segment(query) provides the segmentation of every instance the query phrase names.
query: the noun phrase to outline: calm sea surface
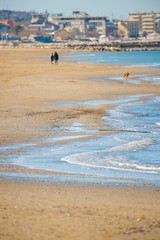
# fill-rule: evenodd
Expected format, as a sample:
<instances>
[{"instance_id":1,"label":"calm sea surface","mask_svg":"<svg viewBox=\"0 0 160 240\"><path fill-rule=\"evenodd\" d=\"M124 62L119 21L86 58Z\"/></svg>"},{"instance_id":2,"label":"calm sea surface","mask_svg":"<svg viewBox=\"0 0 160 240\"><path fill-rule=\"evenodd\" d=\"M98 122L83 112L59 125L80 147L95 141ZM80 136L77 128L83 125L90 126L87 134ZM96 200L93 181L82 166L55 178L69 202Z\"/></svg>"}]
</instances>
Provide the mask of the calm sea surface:
<instances>
[{"instance_id":1,"label":"calm sea surface","mask_svg":"<svg viewBox=\"0 0 160 240\"><path fill-rule=\"evenodd\" d=\"M50 137L43 139L37 139L37 143L33 144L21 144L0 147L2 154L2 163L16 164L32 168L51 170L59 172L73 173L80 174L76 176L72 175L33 175L10 173L2 172L0 176L11 177L31 177L48 180L69 181L95 182L102 183L108 182L123 183L142 183L148 185L160 185L160 96L156 96L151 94L145 94L141 95L135 95L121 96L117 99L109 100L72 101L73 102L54 102L55 105L64 106L89 105L95 106L102 104L113 104L114 108L110 110L105 109L105 113L101 120L106 123L106 127L102 129L89 129L84 125L79 122L75 122L70 125L53 128L45 128L49 133L59 132L59 137ZM129 52L111 53L70 53L64 56L64 59L74 61L80 63L111 64L140 67L145 67L160 68L160 52ZM150 83L160 85L160 74L155 76L149 75L138 75L134 76L134 83L138 84L143 80L149 81ZM104 77L94 79L98 81L104 80L123 81L120 77L112 78ZM21 150L20 153L5 156L5 152L10 149ZM89 136L93 133L99 133L99 136L87 139L83 138ZM108 134L108 130L120 130L119 133ZM49 143L44 147L40 146L41 143ZM145 97L146 101L142 101L142 97ZM133 83L132 78L128 81ZM55 144L58 140L59 144ZM76 138L80 141L75 141Z\"/></svg>"},{"instance_id":2,"label":"calm sea surface","mask_svg":"<svg viewBox=\"0 0 160 240\"><path fill-rule=\"evenodd\" d=\"M136 51L132 52L89 52L91 53L86 52L72 53L67 53L67 55L64 55L65 59L66 60L70 60L74 61L78 63L100 64L104 64L111 65L115 64L118 66L139 67L156 68L160 68L160 51Z\"/></svg>"}]
</instances>

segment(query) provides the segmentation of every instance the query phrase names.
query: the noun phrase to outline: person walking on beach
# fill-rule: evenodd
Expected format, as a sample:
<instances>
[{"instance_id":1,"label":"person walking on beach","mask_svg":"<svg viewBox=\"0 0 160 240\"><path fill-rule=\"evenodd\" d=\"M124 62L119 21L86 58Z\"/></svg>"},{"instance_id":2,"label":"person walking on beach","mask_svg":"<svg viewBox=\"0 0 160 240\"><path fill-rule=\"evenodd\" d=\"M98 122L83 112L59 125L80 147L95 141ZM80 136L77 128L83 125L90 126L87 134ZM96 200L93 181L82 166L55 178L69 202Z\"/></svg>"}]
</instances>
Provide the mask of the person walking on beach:
<instances>
[{"instance_id":1,"label":"person walking on beach","mask_svg":"<svg viewBox=\"0 0 160 240\"><path fill-rule=\"evenodd\" d=\"M52 52L51 59L51 64L53 64L54 58L54 56Z\"/></svg>"},{"instance_id":2,"label":"person walking on beach","mask_svg":"<svg viewBox=\"0 0 160 240\"><path fill-rule=\"evenodd\" d=\"M59 57L57 52L55 52L54 56L55 64L58 64Z\"/></svg>"}]
</instances>

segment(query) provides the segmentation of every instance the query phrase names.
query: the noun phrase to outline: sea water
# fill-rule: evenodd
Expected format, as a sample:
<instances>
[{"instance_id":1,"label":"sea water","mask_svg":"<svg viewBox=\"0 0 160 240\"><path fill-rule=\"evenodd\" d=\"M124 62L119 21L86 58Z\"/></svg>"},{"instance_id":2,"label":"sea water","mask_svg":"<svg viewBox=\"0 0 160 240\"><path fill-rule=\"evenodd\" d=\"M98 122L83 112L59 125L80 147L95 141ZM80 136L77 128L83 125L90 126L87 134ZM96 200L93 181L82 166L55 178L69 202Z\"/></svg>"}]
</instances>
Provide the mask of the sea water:
<instances>
[{"instance_id":1,"label":"sea water","mask_svg":"<svg viewBox=\"0 0 160 240\"><path fill-rule=\"evenodd\" d=\"M131 67L156 68L160 68L160 51L139 51L127 52L122 52L82 52L76 53L76 52L64 54L64 58L65 60L74 61L78 63L97 64L103 64L120 66Z\"/></svg>"},{"instance_id":2,"label":"sea water","mask_svg":"<svg viewBox=\"0 0 160 240\"><path fill-rule=\"evenodd\" d=\"M102 104L105 105L110 104L114 105L113 109L106 109L102 120L106 126L101 129L94 129L88 128L83 124L78 122L47 130L50 132L58 132L60 136L56 136L45 138L37 138L36 143L5 146L0 149L2 151L1 160L2 163L15 164L31 168L50 170L71 174L72 173L77 175L47 175L31 175L1 172L1 176L20 177L35 177L41 179L64 181L105 182L128 183L139 183L160 185L160 96L156 96L151 94L144 94L142 95L131 95L121 96L116 99L110 100L92 100L88 101L54 102L53 104L61 106L91 105L94 106ZM141 81L141 78L145 78L152 83L155 79L153 76L137 76L137 81ZM6 150L16 150L15 153L6 155ZM110 130L117 130L118 132L108 134ZM159 76L156 77L156 84L159 84ZM150 66L155 67L153 58ZM91 53L85 53L85 55L90 56ZM43 143L47 143L47 146L42 146ZM77 56L79 59L80 52ZM145 98L145 102L141 100ZM92 136L95 132L96 136ZM147 64L146 61L142 64ZM19 153L16 152L19 148ZM147 52L142 54L149 54Z\"/></svg>"},{"instance_id":3,"label":"sea water","mask_svg":"<svg viewBox=\"0 0 160 240\"><path fill-rule=\"evenodd\" d=\"M84 181L92 181L103 181L132 182L140 182L148 184L160 184L160 110L160 96L147 95L148 101L140 101L141 97L146 95L132 95L134 96L123 96L121 100L115 101L115 108L110 110L106 110L106 114L101 118L106 124L106 129L101 130L107 133L102 136L99 128L99 135L93 138L80 140L81 138L90 137L89 133L94 132L94 129L90 129L84 128L83 124L75 123L68 126L65 130L68 134L67 136L55 137L51 137L44 139L37 139L37 146L33 145L18 145L22 150L20 154L13 154L7 158L8 163L20 165L30 168L35 168L40 169L51 170L59 172L72 173L83 175L80 179ZM107 134L108 130L120 130L120 132L112 134ZM38 143L51 143L47 146L38 146ZM8 146L8 148L17 149L17 145ZM60 144L54 144L57 140ZM75 181L75 177L69 178ZM92 105L97 104L94 100ZM61 127L60 129L55 131L62 131ZM76 137L80 141L75 141ZM71 141L64 142L64 140L69 140ZM91 104L90 100L87 104ZM5 149L0 150L6 150L6 146Z\"/></svg>"},{"instance_id":4,"label":"sea water","mask_svg":"<svg viewBox=\"0 0 160 240\"><path fill-rule=\"evenodd\" d=\"M131 102L119 104L115 109L110 110L106 110L107 115L102 118L107 124L110 130L120 130L122 133L107 135L106 137L103 137L103 142L105 138L106 149L90 152L86 152L80 153L70 156L63 158L63 160L73 163L106 168L107 169L115 169L122 170L145 173L151 173L160 174L160 140L159 136L160 132L160 97L151 96L147 101L143 102Z\"/></svg>"},{"instance_id":5,"label":"sea water","mask_svg":"<svg viewBox=\"0 0 160 240\"><path fill-rule=\"evenodd\" d=\"M138 74L133 74L128 76L130 77L127 79L127 83L136 84L140 84L144 81L146 81L154 85L159 85L160 83L160 76L158 75L145 74L141 74L137 75ZM126 79L121 75L117 76L107 76L91 78L91 80L106 81L112 81L117 82L126 83Z\"/></svg>"}]
</instances>

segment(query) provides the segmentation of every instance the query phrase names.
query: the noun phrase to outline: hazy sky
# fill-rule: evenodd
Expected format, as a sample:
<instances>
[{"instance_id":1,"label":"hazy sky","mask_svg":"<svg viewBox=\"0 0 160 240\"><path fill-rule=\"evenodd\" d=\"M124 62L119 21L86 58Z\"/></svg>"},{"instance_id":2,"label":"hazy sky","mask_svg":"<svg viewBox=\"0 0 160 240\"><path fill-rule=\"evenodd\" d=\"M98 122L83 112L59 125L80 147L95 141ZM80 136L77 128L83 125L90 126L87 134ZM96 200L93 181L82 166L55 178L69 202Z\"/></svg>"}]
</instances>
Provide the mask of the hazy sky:
<instances>
[{"instance_id":1,"label":"hazy sky","mask_svg":"<svg viewBox=\"0 0 160 240\"><path fill-rule=\"evenodd\" d=\"M115 18L117 18L122 19L127 18L129 12L156 11L160 12L160 0L55 0L25 0L27 1L19 0L0 0L0 10L4 9L11 10L30 11L34 10L39 13L41 12L42 13L46 11L46 10L50 13L62 13L65 15L71 15L73 9L77 8L81 11L87 12L88 14L93 16L94 15L103 15L109 17L110 19Z\"/></svg>"}]
</instances>

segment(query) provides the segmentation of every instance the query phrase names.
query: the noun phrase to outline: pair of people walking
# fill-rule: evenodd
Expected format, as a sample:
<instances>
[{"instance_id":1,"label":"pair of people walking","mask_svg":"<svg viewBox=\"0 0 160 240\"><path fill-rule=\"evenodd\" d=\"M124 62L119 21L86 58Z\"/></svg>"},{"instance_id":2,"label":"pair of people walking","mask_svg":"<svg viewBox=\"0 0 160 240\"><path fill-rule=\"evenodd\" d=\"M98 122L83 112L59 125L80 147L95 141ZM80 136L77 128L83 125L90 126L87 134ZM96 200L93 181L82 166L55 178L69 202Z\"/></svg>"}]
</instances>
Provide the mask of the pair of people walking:
<instances>
[{"instance_id":1,"label":"pair of people walking","mask_svg":"<svg viewBox=\"0 0 160 240\"><path fill-rule=\"evenodd\" d=\"M59 57L57 52L53 53L55 54L52 53L51 58L51 65L54 61L56 65L57 64L58 64Z\"/></svg>"}]
</instances>

